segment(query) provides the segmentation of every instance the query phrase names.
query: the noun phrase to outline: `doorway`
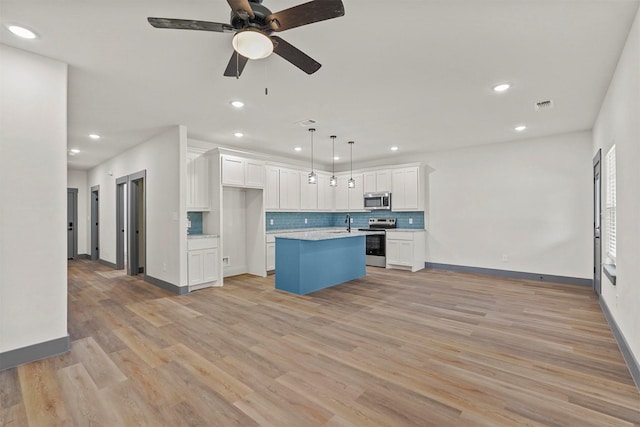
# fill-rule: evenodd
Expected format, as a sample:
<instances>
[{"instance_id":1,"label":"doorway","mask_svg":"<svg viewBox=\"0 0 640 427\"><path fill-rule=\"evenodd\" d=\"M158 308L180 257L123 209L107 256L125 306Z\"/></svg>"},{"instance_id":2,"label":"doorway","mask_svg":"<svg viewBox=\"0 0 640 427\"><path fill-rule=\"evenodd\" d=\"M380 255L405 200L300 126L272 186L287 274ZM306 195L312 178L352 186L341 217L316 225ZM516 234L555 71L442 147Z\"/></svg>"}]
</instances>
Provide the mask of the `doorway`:
<instances>
[{"instance_id":1,"label":"doorway","mask_svg":"<svg viewBox=\"0 0 640 427\"><path fill-rule=\"evenodd\" d=\"M78 189L68 187L67 192L67 259L75 259L77 256L77 205Z\"/></svg>"},{"instance_id":2,"label":"doorway","mask_svg":"<svg viewBox=\"0 0 640 427\"><path fill-rule=\"evenodd\" d=\"M121 270L126 268L128 275L136 275L145 272L146 256L146 220L145 183L146 171L142 171L116 179L116 269Z\"/></svg>"},{"instance_id":3,"label":"doorway","mask_svg":"<svg viewBox=\"0 0 640 427\"><path fill-rule=\"evenodd\" d=\"M95 186L91 188L91 209L90 213L91 219L91 226L90 230L91 234L91 260L99 260L99 186Z\"/></svg>"},{"instance_id":4,"label":"doorway","mask_svg":"<svg viewBox=\"0 0 640 427\"><path fill-rule=\"evenodd\" d=\"M602 261L601 252L601 177L601 150L599 150L593 160L593 164L594 206L594 228L593 232L594 260L594 270L593 289L597 295L601 295L601 259Z\"/></svg>"}]
</instances>

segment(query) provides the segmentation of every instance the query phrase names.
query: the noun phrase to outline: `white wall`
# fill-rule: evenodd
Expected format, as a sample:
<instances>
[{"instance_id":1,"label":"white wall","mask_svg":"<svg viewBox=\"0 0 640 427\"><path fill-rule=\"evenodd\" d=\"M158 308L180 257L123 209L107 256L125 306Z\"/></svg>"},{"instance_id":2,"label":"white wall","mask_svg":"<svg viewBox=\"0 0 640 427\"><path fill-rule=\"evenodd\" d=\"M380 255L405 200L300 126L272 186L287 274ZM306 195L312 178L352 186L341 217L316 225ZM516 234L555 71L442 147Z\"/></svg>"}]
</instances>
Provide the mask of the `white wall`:
<instances>
[{"instance_id":1,"label":"white wall","mask_svg":"<svg viewBox=\"0 0 640 427\"><path fill-rule=\"evenodd\" d=\"M67 65L0 44L0 292L0 353L60 338L67 337L66 184L67 106Z\"/></svg>"},{"instance_id":2,"label":"white wall","mask_svg":"<svg viewBox=\"0 0 640 427\"><path fill-rule=\"evenodd\" d=\"M538 139L501 143L428 155L424 161L425 167L427 199L426 216L428 262L582 278L592 278L591 214L592 174L591 132L580 132ZM503 255L507 255L508 261L503 263Z\"/></svg>"},{"instance_id":3,"label":"white wall","mask_svg":"<svg viewBox=\"0 0 640 427\"><path fill-rule=\"evenodd\" d=\"M617 215L616 220L617 246L616 251L617 285L615 286L603 275L601 295L635 356L636 360L640 365L640 274L640 186L640 12L638 12L594 127L593 134L593 154L601 148L603 161L610 147L615 143L616 147ZM603 207L606 188L603 183Z\"/></svg>"},{"instance_id":4,"label":"white wall","mask_svg":"<svg viewBox=\"0 0 640 427\"><path fill-rule=\"evenodd\" d=\"M100 258L111 263L116 262L116 179L146 169L145 191L146 195L146 259L145 274L177 286L187 286L186 219L186 193L181 189L186 188L186 129L182 126L175 126L90 170L88 174L88 188L100 185L99 215L100 219Z\"/></svg>"},{"instance_id":5,"label":"white wall","mask_svg":"<svg viewBox=\"0 0 640 427\"><path fill-rule=\"evenodd\" d=\"M90 216L90 199L89 195L90 191L87 187L87 172L78 170L67 170L67 188L74 188L78 189L78 198L77 202L78 206L78 213L76 228L77 229L78 245L77 251L79 255L86 254L90 255L90 251L89 230L88 225L90 221L89 214Z\"/></svg>"}]
</instances>

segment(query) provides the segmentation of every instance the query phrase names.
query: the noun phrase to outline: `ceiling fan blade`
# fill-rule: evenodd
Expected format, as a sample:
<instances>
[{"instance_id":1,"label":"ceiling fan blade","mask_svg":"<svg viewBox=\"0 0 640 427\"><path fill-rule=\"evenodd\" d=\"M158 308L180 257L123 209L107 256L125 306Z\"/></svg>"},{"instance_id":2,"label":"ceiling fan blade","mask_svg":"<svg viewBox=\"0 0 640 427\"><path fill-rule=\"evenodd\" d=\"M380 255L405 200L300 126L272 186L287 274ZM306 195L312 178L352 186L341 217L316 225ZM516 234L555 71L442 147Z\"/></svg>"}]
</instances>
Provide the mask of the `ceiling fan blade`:
<instances>
[{"instance_id":1,"label":"ceiling fan blade","mask_svg":"<svg viewBox=\"0 0 640 427\"><path fill-rule=\"evenodd\" d=\"M316 0L286 9L267 16L266 20L272 30L278 32L297 27L321 21L339 17L345 15L344 6L341 0Z\"/></svg>"},{"instance_id":2,"label":"ceiling fan blade","mask_svg":"<svg viewBox=\"0 0 640 427\"><path fill-rule=\"evenodd\" d=\"M308 74L312 74L318 70L322 65L292 45L277 36L271 36L271 38L274 42L274 52L289 62Z\"/></svg>"},{"instance_id":3,"label":"ceiling fan blade","mask_svg":"<svg viewBox=\"0 0 640 427\"><path fill-rule=\"evenodd\" d=\"M240 55L234 50L230 60L224 73L224 76L231 77L239 77L242 73L244 68L248 61L248 58L244 57L245 56Z\"/></svg>"},{"instance_id":4,"label":"ceiling fan blade","mask_svg":"<svg viewBox=\"0 0 640 427\"><path fill-rule=\"evenodd\" d=\"M227 1L233 12L237 13L242 19L247 19L242 15L247 15L252 18L256 17L250 5L248 0L227 0Z\"/></svg>"},{"instance_id":5,"label":"ceiling fan blade","mask_svg":"<svg viewBox=\"0 0 640 427\"><path fill-rule=\"evenodd\" d=\"M147 17L148 21L154 28L160 28L194 30L221 32L232 32L236 30L232 26L228 24L204 21L177 19L165 18Z\"/></svg>"}]
</instances>

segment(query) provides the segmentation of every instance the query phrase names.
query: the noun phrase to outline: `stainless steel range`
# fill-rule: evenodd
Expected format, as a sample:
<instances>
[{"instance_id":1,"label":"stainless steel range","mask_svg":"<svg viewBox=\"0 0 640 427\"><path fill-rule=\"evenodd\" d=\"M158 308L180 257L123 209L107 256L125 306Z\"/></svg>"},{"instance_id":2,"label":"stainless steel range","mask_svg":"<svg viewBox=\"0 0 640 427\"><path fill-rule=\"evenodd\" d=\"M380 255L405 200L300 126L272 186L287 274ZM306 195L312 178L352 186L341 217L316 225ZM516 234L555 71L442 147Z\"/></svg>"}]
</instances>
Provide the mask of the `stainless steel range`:
<instances>
[{"instance_id":1,"label":"stainless steel range","mask_svg":"<svg viewBox=\"0 0 640 427\"><path fill-rule=\"evenodd\" d=\"M357 230L367 232L366 239L366 265L381 267L386 267L386 234L385 230L396 228L396 218L369 218L369 228L361 228Z\"/></svg>"}]
</instances>

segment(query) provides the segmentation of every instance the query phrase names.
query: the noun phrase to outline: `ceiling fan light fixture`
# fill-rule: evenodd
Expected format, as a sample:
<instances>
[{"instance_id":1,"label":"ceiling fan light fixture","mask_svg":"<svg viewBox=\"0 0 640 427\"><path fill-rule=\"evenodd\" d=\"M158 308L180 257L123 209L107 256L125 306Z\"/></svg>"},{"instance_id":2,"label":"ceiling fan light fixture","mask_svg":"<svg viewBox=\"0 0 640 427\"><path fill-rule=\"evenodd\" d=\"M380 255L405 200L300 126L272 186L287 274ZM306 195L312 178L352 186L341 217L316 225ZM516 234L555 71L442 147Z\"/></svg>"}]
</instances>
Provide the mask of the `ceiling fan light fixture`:
<instances>
[{"instance_id":1,"label":"ceiling fan light fixture","mask_svg":"<svg viewBox=\"0 0 640 427\"><path fill-rule=\"evenodd\" d=\"M251 29L247 29L236 33L232 40L232 45L235 51L241 55L252 60L266 58L273 52L273 43L269 37L263 33L259 31Z\"/></svg>"}]
</instances>

